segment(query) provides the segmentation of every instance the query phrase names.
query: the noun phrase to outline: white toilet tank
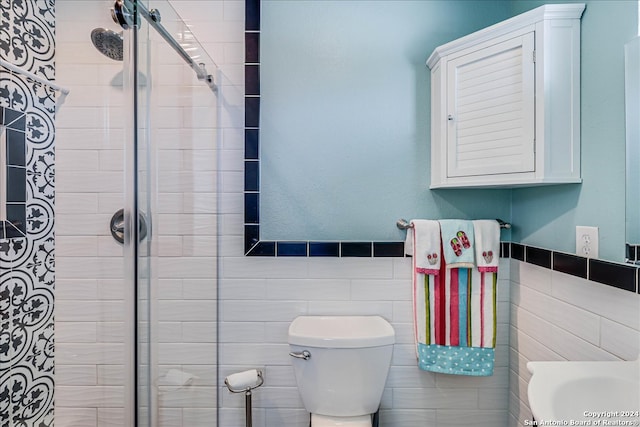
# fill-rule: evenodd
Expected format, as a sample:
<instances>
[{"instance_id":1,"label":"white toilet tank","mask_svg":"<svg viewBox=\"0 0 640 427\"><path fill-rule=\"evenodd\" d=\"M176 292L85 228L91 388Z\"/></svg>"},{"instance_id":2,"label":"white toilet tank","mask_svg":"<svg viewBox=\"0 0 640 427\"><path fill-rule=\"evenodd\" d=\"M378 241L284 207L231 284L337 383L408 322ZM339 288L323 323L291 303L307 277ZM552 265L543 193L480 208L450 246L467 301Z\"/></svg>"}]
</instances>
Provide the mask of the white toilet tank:
<instances>
[{"instance_id":1,"label":"white toilet tank","mask_svg":"<svg viewBox=\"0 0 640 427\"><path fill-rule=\"evenodd\" d=\"M379 406L390 365L395 335L393 328L386 320L378 316L299 316L290 324L288 337L298 388L306 409L313 414L332 416L357 416L375 413ZM311 355L308 359L302 358L305 350Z\"/></svg>"}]
</instances>

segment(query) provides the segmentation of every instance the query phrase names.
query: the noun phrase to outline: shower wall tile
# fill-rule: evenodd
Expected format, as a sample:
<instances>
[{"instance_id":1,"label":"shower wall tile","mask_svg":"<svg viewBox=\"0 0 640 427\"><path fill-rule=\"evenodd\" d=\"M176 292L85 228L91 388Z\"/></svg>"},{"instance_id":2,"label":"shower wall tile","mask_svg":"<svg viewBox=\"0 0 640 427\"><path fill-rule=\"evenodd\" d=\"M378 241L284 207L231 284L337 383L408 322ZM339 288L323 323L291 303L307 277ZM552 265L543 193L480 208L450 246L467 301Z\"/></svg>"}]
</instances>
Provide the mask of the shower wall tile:
<instances>
[{"instance_id":1,"label":"shower wall tile","mask_svg":"<svg viewBox=\"0 0 640 427\"><path fill-rule=\"evenodd\" d=\"M122 260L115 258L81 257L83 259L78 259L74 257L59 257L56 261L57 263L59 275L65 278L75 279L92 278L104 278L115 279L123 277L123 269Z\"/></svg>"},{"instance_id":2,"label":"shower wall tile","mask_svg":"<svg viewBox=\"0 0 640 427\"><path fill-rule=\"evenodd\" d=\"M56 338L59 342L74 343L95 343L97 340L97 331L95 322L81 322L66 321L56 323ZM66 377L58 371L57 374L63 378Z\"/></svg>"},{"instance_id":3,"label":"shower wall tile","mask_svg":"<svg viewBox=\"0 0 640 427\"><path fill-rule=\"evenodd\" d=\"M157 421L159 427L181 427L182 425L183 410L179 408L164 408L159 411Z\"/></svg>"},{"instance_id":4,"label":"shower wall tile","mask_svg":"<svg viewBox=\"0 0 640 427\"><path fill-rule=\"evenodd\" d=\"M61 127L79 129L89 129L122 128L124 121L124 112L122 107L110 106L91 107L83 106L82 107L66 106L60 110L56 117L56 124Z\"/></svg>"},{"instance_id":5,"label":"shower wall tile","mask_svg":"<svg viewBox=\"0 0 640 427\"><path fill-rule=\"evenodd\" d=\"M98 194L84 193L60 193L56 195L56 214L63 214L73 213L77 214L92 214L98 212Z\"/></svg>"},{"instance_id":6,"label":"shower wall tile","mask_svg":"<svg viewBox=\"0 0 640 427\"><path fill-rule=\"evenodd\" d=\"M72 300L76 299L81 300L93 300L97 298L98 292L98 281L95 279L66 279L64 280L56 280L56 285L60 285L61 289L56 289L55 293L57 298L65 300Z\"/></svg>"},{"instance_id":7,"label":"shower wall tile","mask_svg":"<svg viewBox=\"0 0 640 427\"><path fill-rule=\"evenodd\" d=\"M100 427L118 427L126 425L125 422L125 417L124 413L121 408L118 407L114 408L97 408L97 425ZM124 389L120 392L123 393Z\"/></svg>"},{"instance_id":8,"label":"shower wall tile","mask_svg":"<svg viewBox=\"0 0 640 427\"><path fill-rule=\"evenodd\" d=\"M210 364L215 365L215 361L214 357L216 350L216 345L212 343L160 343L158 346L158 363L163 364L199 364L203 365Z\"/></svg>"},{"instance_id":9,"label":"shower wall tile","mask_svg":"<svg viewBox=\"0 0 640 427\"><path fill-rule=\"evenodd\" d=\"M119 243L115 241L111 235L108 236L102 235L98 237L98 251L97 255L100 257L122 257L123 253L123 247Z\"/></svg>"},{"instance_id":10,"label":"shower wall tile","mask_svg":"<svg viewBox=\"0 0 640 427\"><path fill-rule=\"evenodd\" d=\"M101 321L96 323L97 331L97 337L96 342L101 343L125 343L126 335L128 331L128 326L124 322L112 321Z\"/></svg>"},{"instance_id":11,"label":"shower wall tile","mask_svg":"<svg viewBox=\"0 0 640 427\"><path fill-rule=\"evenodd\" d=\"M55 417L56 425L71 426L97 426L97 413L96 409L90 408L82 408L78 407L74 408L70 407L60 407L56 405Z\"/></svg>"},{"instance_id":12,"label":"shower wall tile","mask_svg":"<svg viewBox=\"0 0 640 427\"><path fill-rule=\"evenodd\" d=\"M79 256L98 256L98 240L97 236L61 236L57 238L57 242L61 244L61 248L65 248L62 250L58 250L56 255L70 257Z\"/></svg>"},{"instance_id":13,"label":"shower wall tile","mask_svg":"<svg viewBox=\"0 0 640 427\"><path fill-rule=\"evenodd\" d=\"M61 378L56 381L57 386L71 386L96 385L96 379L97 375L96 370L96 366L92 365L78 366L60 365L56 367L57 375Z\"/></svg>"},{"instance_id":14,"label":"shower wall tile","mask_svg":"<svg viewBox=\"0 0 640 427\"><path fill-rule=\"evenodd\" d=\"M182 292L181 297L185 300L197 300L202 299L215 300L217 297L217 289L214 283L207 279L186 279L182 281Z\"/></svg>"},{"instance_id":15,"label":"shower wall tile","mask_svg":"<svg viewBox=\"0 0 640 427\"><path fill-rule=\"evenodd\" d=\"M123 365L116 365L109 364L105 365L97 365L97 373L96 375L97 383L101 385L120 385L124 383L125 375L125 369Z\"/></svg>"},{"instance_id":16,"label":"shower wall tile","mask_svg":"<svg viewBox=\"0 0 640 427\"><path fill-rule=\"evenodd\" d=\"M61 386L56 386L56 396L63 402L74 402L74 407L105 408L123 407L123 401L124 391L122 387L116 386Z\"/></svg>"},{"instance_id":17,"label":"shower wall tile","mask_svg":"<svg viewBox=\"0 0 640 427\"><path fill-rule=\"evenodd\" d=\"M56 364L89 365L106 364L120 364L124 363L124 344L120 343L70 343L68 344L56 344L56 352L60 354L60 361L56 361ZM61 403L66 400L61 398Z\"/></svg>"},{"instance_id":18,"label":"shower wall tile","mask_svg":"<svg viewBox=\"0 0 640 427\"><path fill-rule=\"evenodd\" d=\"M81 172L77 171L70 174L58 174L57 185L72 193L120 193L124 185L123 173L119 172L101 172L99 175L94 172Z\"/></svg>"},{"instance_id":19,"label":"shower wall tile","mask_svg":"<svg viewBox=\"0 0 640 427\"><path fill-rule=\"evenodd\" d=\"M206 300L194 300L190 301L178 300L160 300L157 304L159 312L158 317L159 321L181 321L185 322L196 321L216 321L216 312L212 308L211 302Z\"/></svg>"},{"instance_id":20,"label":"shower wall tile","mask_svg":"<svg viewBox=\"0 0 640 427\"><path fill-rule=\"evenodd\" d=\"M97 368L98 384L115 387L124 385L123 366L113 353L101 354L109 345L121 346L126 339L124 314L126 288L122 275L123 267L122 248L109 236L108 223L111 215L124 204L122 160L124 156L124 131L122 127L123 91L116 84L123 66L100 55L86 40L88 32L97 27L113 28L106 5L96 2L58 0L58 15L65 28L60 34L59 79L71 85L72 94L61 111L58 123L58 148L69 157L59 169L58 188L64 220L57 230L63 255L59 260L58 276L62 285L59 327L69 329L76 326L88 334L79 336L68 333L62 336L60 362L70 368L92 366ZM173 51L167 49L159 62L165 64L154 73L155 91L161 130L154 135L154 147L160 149L158 177L158 201L161 217L154 217L155 250L159 252L158 287L162 316L168 319L159 326L167 356L180 363L171 367L195 373L194 384L210 387L206 407L195 409L211 413L215 404L215 350L211 348L217 333L215 323L216 288L209 289L216 270L217 200L218 183L216 175L218 159L214 151L218 135L214 96L195 79L192 71L176 58ZM92 402L85 402L94 406L95 419L82 423L83 427L102 425L123 425L121 408L100 408ZM184 407L161 408L164 423L174 423L190 410L191 402L184 399L167 403ZM68 394L62 394L55 405L63 409L77 406ZM220 52L225 52L226 42L212 41L210 45ZM96 330L94 342L89 342L91 326ZM185 351L183 345L200 346ZM188 359L202 365L184 364ZM192 129L181 128L194 124Z\"/></svg>"},{"instance_id":21,"label":"shower wall tile","mask_svg":"<svg viewBox=\"0 0 640 427\"><path fill-rule=\"evenodd\" d=\"M96 319L105 322L123 321L125 314L123 304L119 301L95 301L73 300L60 300L58 305L56 305L56 310L60 321L69 322L95 321Z\"/></svg>"}]
</instances>

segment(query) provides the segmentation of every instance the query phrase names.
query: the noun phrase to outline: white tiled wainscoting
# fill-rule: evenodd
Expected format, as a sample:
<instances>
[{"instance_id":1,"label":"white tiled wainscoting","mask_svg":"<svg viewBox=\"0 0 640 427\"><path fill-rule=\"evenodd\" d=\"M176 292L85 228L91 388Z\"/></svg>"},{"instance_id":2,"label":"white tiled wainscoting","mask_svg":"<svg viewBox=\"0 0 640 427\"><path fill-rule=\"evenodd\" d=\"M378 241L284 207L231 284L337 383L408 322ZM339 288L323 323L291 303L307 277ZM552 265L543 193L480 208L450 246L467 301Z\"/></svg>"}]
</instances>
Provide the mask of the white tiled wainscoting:
<instances>
[{"instance_id":1,"label":"white tiled wainscoting","mask_svg":"<svg viewBox=\"0 0 640 427\"><path fill-rule=\"evenodd\" d=\"M577 277L519 261L511 260L511 281L510 370L509 427L523 426L525 421L532 419L527 396L527 386L531 375L526 368L527 361L564 360L635 360L640 353L640 295Z\"/></svg>"}]
</instances>

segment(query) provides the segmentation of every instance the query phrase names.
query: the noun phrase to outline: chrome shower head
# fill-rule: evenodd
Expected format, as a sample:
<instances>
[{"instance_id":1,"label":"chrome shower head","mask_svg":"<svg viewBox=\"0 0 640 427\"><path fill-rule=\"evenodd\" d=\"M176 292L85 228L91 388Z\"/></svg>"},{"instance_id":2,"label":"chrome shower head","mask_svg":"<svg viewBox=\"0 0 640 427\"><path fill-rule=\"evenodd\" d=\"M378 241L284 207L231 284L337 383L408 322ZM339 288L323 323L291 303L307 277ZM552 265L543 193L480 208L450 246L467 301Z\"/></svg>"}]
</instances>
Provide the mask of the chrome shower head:
<instances>
[{"instance_id":1,"label":"chrome shower head","mask_svg":"<svg viewBox=\"0 0 640 427\"><path fill-rule=\"evenodd\" d=\"M102 28L96 28L91 33L91 39L93 44L101 53L110 58L117 61L123 61L123 38L121 33L117 33L114 31Z\"/></svg>"}]
</instances>

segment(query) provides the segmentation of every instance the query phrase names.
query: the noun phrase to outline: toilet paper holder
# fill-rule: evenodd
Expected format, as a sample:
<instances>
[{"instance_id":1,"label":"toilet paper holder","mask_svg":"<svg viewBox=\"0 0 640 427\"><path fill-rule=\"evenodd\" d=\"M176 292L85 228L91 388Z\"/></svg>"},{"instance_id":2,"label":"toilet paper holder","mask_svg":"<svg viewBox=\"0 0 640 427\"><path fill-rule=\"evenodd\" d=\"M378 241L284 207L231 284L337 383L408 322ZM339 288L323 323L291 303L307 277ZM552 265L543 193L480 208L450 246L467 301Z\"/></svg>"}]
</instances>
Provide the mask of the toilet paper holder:
<instances>
[{"instance_id":1,"label":"toilet paper holder","mask_svg":"<svg viewBox=\"0 0 640 427\"><path fill-rule=\"evenodd\" d=\"M245 411L246 427L252 427L252 390L261 386L264 382L263 374L261 370L250 370L234 374L233 374L224 379L225 384L231 393L245 393Z\"/></svg>"},{"instance_id":2,"label":"toilet paper holder","mask_svg":"<svg viewBox=\"0 0 640 427\"><path fill-rule=\"evenodd\" d=\"M254 384L240 387L233 386L233 381L229 381L229 377L226 378L224 382L230 392L235 393L245 393L249 392L254 389L259 387L264 384L264 379L263 374L261 370L256 370L256 376L257 380ZM244 375L249 374L250 370L245 373L240 373L240 375Z\"/></svg>"}]
</instances>

